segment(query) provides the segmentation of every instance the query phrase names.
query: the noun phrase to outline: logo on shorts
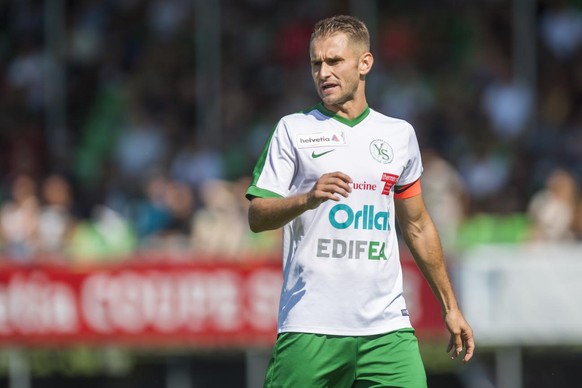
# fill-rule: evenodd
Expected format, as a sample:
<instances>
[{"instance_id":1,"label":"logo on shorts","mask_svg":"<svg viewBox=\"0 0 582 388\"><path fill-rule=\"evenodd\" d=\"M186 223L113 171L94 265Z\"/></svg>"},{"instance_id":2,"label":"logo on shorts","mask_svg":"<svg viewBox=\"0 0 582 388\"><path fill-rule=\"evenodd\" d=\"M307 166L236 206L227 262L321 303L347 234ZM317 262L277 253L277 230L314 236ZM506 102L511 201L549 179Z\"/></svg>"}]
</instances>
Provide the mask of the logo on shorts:
<instances>
[{"instance_id":1,"label":"logo on shorts","mask_svg":"<svg viewBox=\"0 0 582 388\"><path fill-rule=\"evenodd\" d=\"M409 316L409 311L406 309L401 309L401 312L402 316Z\"/></svg>"},{"instance_id":2,"label":"logo on shorts","mask_svg":"<svg viewBox=\"0 0 582 388\"><path fill-rule=\"evenodd\" d=\"M393 151L391 147L388 143L381 139L374 139L370 144L369 149L370 153L375 160L380 163L386 164L392 162L394 156Z\"/></svg>"}]
</instances>

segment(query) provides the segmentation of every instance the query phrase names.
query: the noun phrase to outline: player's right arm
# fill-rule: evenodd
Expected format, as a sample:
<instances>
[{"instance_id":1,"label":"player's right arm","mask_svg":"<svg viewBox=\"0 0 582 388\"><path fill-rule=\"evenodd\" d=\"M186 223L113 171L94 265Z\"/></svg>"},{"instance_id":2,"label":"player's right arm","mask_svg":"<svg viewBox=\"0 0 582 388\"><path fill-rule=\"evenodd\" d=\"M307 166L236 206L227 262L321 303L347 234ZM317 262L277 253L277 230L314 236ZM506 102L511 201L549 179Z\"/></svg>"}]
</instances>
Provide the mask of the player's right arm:
<instances>
[{"instance_id":1,"label":"player's right arm","mask_svg":"<svg viewBox=\"0 0 582 388\"><path fill-rule=\"evenodd\" d=\"M308 210L314 209L327 200L339 201L341 196L347 198L351 190L350 184L352 181L349 176L341 172L333 172L321 176L314 185L310 191L304 193L281 198L265 197L252 197L248 215L250 229L254 232L258 232L277 229L290 222Z\"/></svg>"}]
</instances>

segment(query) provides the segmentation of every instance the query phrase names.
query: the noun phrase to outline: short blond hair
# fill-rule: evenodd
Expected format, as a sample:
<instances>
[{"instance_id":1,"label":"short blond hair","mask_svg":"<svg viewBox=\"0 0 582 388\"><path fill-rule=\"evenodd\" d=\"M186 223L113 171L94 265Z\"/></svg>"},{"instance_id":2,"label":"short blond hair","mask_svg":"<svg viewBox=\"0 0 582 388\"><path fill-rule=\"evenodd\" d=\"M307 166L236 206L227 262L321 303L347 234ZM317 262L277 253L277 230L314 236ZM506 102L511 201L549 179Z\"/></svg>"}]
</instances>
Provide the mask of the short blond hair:
<instances>
[{"instance_id":1,"label":"short blond hair","mask_svg":"<svg viewBox=\"0 0 582 388\"><path fill-rule=\"evenodd\" d=\"M369 51L370 47L370 38L368 29L364 22L355 17L347 15L338 15L318 21L315 25L311 35L311 42L316 39L326 38L338 33L345 33L352 42L363 45L366 51Z\"/></svg>"}]
</instances>

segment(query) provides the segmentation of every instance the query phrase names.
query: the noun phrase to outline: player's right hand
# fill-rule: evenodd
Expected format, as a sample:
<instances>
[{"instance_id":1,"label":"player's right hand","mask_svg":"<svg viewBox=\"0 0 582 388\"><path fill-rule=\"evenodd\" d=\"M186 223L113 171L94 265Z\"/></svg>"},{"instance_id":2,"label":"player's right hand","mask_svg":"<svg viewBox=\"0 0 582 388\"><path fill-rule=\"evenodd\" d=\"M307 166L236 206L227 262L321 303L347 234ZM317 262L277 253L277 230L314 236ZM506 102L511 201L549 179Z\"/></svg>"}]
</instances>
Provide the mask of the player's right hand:
<instances>
[{"instance_id":1,"label":"player's right hand","mask_svg":"<svg viewBox=\"0 0 582 388\"><path fill-rule=\"evenodd\" d=\"M340 196L347 198L352 190L350 185L353 181L349 176L341 172L340 171L324 174L319 178L307 195L307 205L310 209L314 209L327 200L340 201Z\"/></svg>"}]
</instances>

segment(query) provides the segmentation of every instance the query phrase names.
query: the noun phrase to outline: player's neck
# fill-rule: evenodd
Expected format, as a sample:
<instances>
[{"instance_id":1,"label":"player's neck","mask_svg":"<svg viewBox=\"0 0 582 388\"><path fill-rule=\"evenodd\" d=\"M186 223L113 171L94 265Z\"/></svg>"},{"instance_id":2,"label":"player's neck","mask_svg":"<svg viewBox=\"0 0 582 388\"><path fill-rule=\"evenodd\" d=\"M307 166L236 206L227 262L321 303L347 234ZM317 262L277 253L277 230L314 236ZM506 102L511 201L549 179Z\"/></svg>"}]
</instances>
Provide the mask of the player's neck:
<instances>
[{"instance_id":1,"label":"player's neck","mask_svg":"<svg viewBox=\"0 0 582 388\"><path fill-rule=\"evenodd\" d=\"M349 101L342 104L330 105L324 103L325 108L335 113L340 116L349 120L353 120L360 116L368 106L365 98L362 98Z\"/></svg>"}]
</instances>

